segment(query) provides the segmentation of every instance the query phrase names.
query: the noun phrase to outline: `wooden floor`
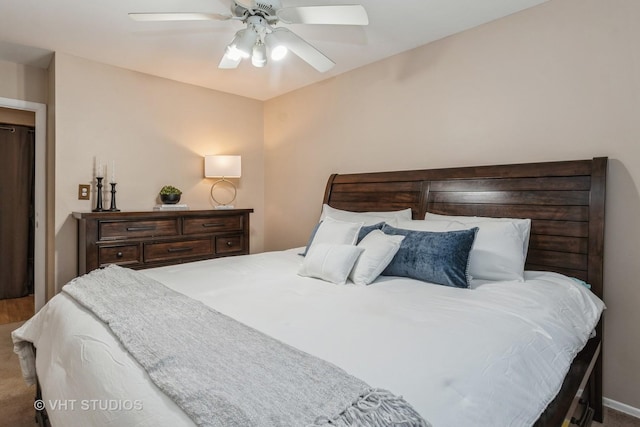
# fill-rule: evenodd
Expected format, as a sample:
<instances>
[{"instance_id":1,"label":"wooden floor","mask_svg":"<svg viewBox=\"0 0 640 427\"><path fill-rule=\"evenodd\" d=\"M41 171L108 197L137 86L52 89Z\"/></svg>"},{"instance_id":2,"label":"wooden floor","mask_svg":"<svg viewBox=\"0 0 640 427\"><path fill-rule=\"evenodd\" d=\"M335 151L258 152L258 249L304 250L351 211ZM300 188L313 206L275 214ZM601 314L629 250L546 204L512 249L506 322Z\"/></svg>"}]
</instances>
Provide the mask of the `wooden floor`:
<instances>
[{"instance_id":1,"label":"wooden floor","mask_svg":"<svg viewBox=\"0 0 640 427\"><path fill-rule=\"evenodd\" d=\"M34 295L30 295L22 298L0 300L0 324L4 324L22 321L26 320L33 316L34 312Z\"/></svg>"}]
</instances>

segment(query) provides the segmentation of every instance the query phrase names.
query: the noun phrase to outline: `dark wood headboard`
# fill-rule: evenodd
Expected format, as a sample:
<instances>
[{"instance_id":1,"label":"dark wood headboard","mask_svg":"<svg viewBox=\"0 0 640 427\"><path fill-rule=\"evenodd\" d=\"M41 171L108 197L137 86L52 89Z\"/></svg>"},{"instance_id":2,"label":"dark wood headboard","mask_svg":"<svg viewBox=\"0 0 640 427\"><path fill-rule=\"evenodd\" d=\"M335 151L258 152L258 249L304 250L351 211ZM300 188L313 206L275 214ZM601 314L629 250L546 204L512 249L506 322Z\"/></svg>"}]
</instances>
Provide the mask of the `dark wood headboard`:
<instances>
[{"instance_id":1,"label":"dark wood headboard","mask_svg":"<svg viewBox=\"0 0 640 427\"><path fill-rule=\"evenodd\" d=\"M454 215L500 217L530 218L532 223L526 269L554 271L587 281L596 295L603 298L603 272L605 192L607 157L585 160L405 171L330 175L325 192L324 203L336 208L360 212L397 210L411 208L414 219L424 219L426 212ZM598 335L590 340L574 361L559 393L535 425L540 426L560 426L573 409L577 390L589 388L589 403L595 410L594 420L602 421L602 360L600 351L603 329L601 321L596 329Z\"/></svg>"},{"instance_id":2,"label":"dark wood headboard","mask_svg":"<svg viewBox=\"0 0 640 427\"><path fill-rule=\"evenodd\" d=\"M554 271L584 280L591 284L593 292L603 298L603 261L605 194L607 158L603 157L585 160L405 171L330 175L323 202L335 208L361 212L394 210L411 208L415 219L423 219L426 212L454 215L527 218L532 220L531 234L526 269Z\"/></svg>"}]
</instances>

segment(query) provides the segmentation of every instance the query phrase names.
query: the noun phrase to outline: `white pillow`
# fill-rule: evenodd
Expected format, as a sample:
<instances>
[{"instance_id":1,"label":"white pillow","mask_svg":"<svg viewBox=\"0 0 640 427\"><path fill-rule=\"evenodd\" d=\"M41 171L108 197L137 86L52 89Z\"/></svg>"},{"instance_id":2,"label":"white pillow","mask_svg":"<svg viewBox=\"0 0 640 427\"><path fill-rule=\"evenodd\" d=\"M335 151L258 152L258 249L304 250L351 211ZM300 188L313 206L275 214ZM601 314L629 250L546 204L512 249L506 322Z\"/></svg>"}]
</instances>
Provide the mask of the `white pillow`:
<instances>
[{"instance_id":1,"label":"white pillow","mask_svg":"<svg viewBox=\"0 0 640 427\"><path fill-rule=\"evenodd\" d=\"M398 251L401 243L405 236L393 235L388 235L380 230L374 230L365 236L357 246L364 250L357 260L349 277L355 284L362 285L367 285L374 281L388 265Z\"/></svg>"},{"instance_id":2,"label":"white pillow","mask_svg":"<svg viewBox=\"0 0 640 427\"><path fill-rule=\"evenodd\" d=\"M301 276L317 278L337 284L345 284L348 277L356 261L364 249L356 246L345 244L338 245L323 243L319 243L311 246L306 256L298 273Z\"/></svg>"},{"instance_id":3,"label":"white pillow","mask_svg":"<svg viewBox=\"0 0 640 427\"><path fill-rule=\"evenodd\" d=\"M392 224L398 220L412 220L412 212L410 208L397 211L375 212L355 212L337 209L325 204L323 204L322 212L320 217L320 221L327 217L331 217L339 220L353 222L362 222L366 225L372 225L381 222L386 222Z\"/></svg>"},{"instance_id":4,"label":"white pillow","mask_svg":"<svg viewBox=\"0 0 640 427\"><path fill-rule=\"evenodd\" d=\"M481 217L473 216L455 216L435 214L427 212L425 215L425 220L442 221L454 221L466 224L476 224L482 222L491 222L495 221L502 222L511 222L516 226L522 235L523 243L523 256L526 258L528 252L531 224L531 219L507 218Z\"/></svg>"},{"instance_id":5,"label":"white pillow","mask_svg":"<svg viewBox=\"0 0 640 427\"><path fill-rule=\"evenodd\" d=\"M400 221L397 227L411 230L430 231L440 232L469 229L475 227L479 229L469 255L469 264L468 273L474 279L497 281L515 280L523 281L525 258L523 254L523 237L521 231L513 222L505 221L483 221L475 223L470 222L464 223L453 221L445 221L418 220L414 221Z\"/></svg>"},{"instance_id":6,"label":"white pillow","mask_svg":"<svg viewBox=\"0 0 640 427\"><path fill-rule=\"evenodd\" d=\"M358 235L363 223L347 222L333 219L333 218L327 216L319 226L313 238L311 246L318 243L342 244L353 245L357 242Z\"/></svg>"}]
</instances>

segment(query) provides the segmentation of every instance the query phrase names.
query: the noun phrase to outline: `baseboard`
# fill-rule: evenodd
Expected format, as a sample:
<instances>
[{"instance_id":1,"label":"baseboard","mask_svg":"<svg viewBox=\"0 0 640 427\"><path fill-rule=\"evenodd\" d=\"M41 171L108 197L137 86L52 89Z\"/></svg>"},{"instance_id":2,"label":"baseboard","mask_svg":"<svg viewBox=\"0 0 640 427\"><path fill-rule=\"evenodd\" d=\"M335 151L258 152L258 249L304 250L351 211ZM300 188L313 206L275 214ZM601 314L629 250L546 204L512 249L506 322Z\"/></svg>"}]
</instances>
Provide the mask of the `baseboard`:
<instances>
[{"instance_id":1,"label":"baseboard","mask_svg":"<svg viewBox=\"0 0 640 427\"><path fill-rule=\"evenodd\" d=\"M605 397L603 399L603 405L615 410L632 416L640 419L640 409L625 404Z\"/></svg>"}]
</instances>

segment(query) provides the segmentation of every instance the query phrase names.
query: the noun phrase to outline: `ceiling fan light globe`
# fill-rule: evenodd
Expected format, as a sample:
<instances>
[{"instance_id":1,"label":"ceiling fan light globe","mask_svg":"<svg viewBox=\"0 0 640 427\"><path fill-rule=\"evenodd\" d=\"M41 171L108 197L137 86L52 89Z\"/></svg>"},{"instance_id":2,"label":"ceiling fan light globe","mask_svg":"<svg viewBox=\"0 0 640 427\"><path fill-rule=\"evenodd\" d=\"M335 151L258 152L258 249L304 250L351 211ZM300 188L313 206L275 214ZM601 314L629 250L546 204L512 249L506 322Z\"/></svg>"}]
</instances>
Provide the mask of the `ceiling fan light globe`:
<instances>
[{"instance_id":1,"label":"ceiling fan light globe","mask_svg":"<svg viewBox=\"0 0 640 427\"><path fill-rule=\"evenodd\" d=\"M247 28L240 36L238 40L235 45L236 49L241 52L244 58L248 58L252 55L253 49L256 44L258 35L253 31Z\"/></svg>"},{"instance_id":2,"label":"ceiling fan light globe","mask_svg":"<svg viewBox=\"0 0 640 427\"><path fill-rule=\"evenodd\" d=\"M267 61L266 58L256 58L255 56L253 57L252 58L252 65L258 68L262 68L266 66Z\"/></svg>"},{"instance_id":3,"label":"ceiling fan light globe","mask_svg":"<svg viewBox=\"0 0 640 427\"><path fill-rule=\"evenodd\" d=\"M264 44L258 43L254 45L252 57L252 64L256 67L261 68L265 66L267 62L266 48Z\"/></svg>"},{"instance_id":4,"label":"ceiling fan light globe","mask_svg":"<svg viewBox=\"0 0 640 427\"><path fill-rule=\"evenodd\" d=\"M277 61L281 60L287 55L288 51L286 47L282 45L278 45L271 49L271 54L270 56L272 60Z\"/></svg>"}]
</instances>

